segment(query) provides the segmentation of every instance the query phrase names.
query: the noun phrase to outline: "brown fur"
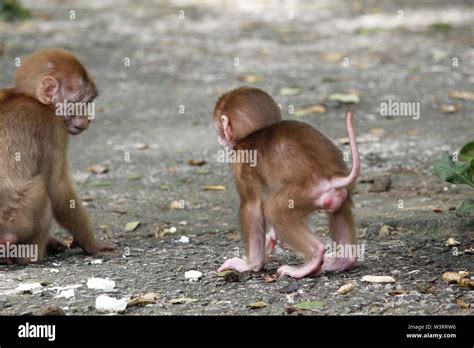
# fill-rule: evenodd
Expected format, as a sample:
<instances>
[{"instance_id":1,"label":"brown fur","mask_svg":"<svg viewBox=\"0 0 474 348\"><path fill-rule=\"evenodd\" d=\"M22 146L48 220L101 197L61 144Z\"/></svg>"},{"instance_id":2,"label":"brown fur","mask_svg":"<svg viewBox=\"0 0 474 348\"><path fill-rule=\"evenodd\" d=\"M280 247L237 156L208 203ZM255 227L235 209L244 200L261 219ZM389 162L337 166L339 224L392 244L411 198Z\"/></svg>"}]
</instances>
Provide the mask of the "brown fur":
<instances>
[{"instance_id":1,"label":"brown fur","mask_svg":"<svg viewBox=\"0 0 474 348\"><path fill-rule=\"evenodd\" d=\"M257 260L257 264L252 264L254 271L263 268L264 259L261 246L255 250L260 255L252 255L251 240L261 242L266 230L266 223L270 224L275 228L277 236L305 256L309 260L322 255L321 245L306 224L306 218L313 212L318 209L315 205L314 188L323 180L329 180L335 177L345 177L349 172L339 149L326 137L308 124L295 121L280 121L274 117L273 111L266 113L269 109L260 105L269 105L269 95L260 90L241 88L225 94L218 100L214 112L214 124L218 123L221 115L226 114L229 118L229 122L234 128L234 134L240 134L235 137L233 149L237 151L257 150L257 164L254 168L248 163L233 163L232 168L241 201L240 212L242 233L249 262ZM330 231L339 243L355 243L356 231L351 210L352 204L350 194L338 211L329 215ZM225 137L222 126L217 128L219 137ZM294 208L289 208L290 202L294 202ZM343 231L335 230L342 226Z\"/></svg>"},{"instance_id":2,"label":"brown fur","mask_svg":"<svg viewBox=\"0 0 474 348\"><path fill-rule=\"evenodd\" d=\"M70 178L68 160L68 139L70 130L67 122L61 117L56 116L53 105L42 104L34 97L35 83L39 83L44 74L51 73L66 89L78 83L77 79L72 83L70 74L80 74L84 80L81 88L91 88L91 80L80 63L68 51L51 49L33 54L37 59L26 58L17 74L17 88L0 90L0 179L0 243L11 242L19 244L38 244L39 260L43 258L48 244L60 243L48 235L53 216L61 226L69 231L74 237L73 246L80 246L86 253L94 253L104 250L112 250L114 246L98 243L94 238L92 225ZM51 59L55 68L45 69ZM20 263L29 263L31 260L21 258ZM77 89L70 89L70 93L78 95ZM71 202L75 202L75 208L71 208ZM19 161L15 160L17 155L21 156ZM72 96L66 92L65 98Z\"/></svg>"}]
</instances>

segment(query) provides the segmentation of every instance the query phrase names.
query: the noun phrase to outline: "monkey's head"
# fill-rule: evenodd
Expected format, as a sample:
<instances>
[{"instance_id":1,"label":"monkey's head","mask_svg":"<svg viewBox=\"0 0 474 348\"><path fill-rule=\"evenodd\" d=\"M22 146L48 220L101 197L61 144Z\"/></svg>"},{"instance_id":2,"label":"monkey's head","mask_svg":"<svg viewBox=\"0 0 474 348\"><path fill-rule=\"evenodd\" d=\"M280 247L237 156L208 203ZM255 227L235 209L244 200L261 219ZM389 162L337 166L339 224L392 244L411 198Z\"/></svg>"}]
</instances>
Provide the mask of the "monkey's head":
<instances>
[{"instance_id":1,"label":"monkey's head","mask_svg":"<svg viewBox=\"0 0 474 348\"><path fill-rule=\"evenodd\" d=\"M45 49L37 51L23 59L21 65L17 70L15 78L16 91L21 94L33 97L43 104L48 106L55 110L57 115L63 117L65 126L70 134L76 135L87 129L90 123L90 118L86 111L76 114L75 111L79 110L83 111L88 109L86 105L91 102L97 97L98 93L94 82L82 64L68 51L61 49L54 48L52 49ZM61 110L67 109L70 112L58 113L61 105L67 106L67 108L61 108Z\"/></svg>"},{"instance_id":2,"label":"monkey's head","mask_svg":"<svg viewBox=\"0 0 474 348\"><path fill-rule=\"evenodd\" d=\"M227 148L232 148L240 141L249 135L259 130L267 127L282 120L281 111L279 107L270 95L258 88L242 87L230 91L222 95L218 100L215 106L213 116L213 121L218 134L218 140L221 145Z\"/></svg>"}]
</instances>

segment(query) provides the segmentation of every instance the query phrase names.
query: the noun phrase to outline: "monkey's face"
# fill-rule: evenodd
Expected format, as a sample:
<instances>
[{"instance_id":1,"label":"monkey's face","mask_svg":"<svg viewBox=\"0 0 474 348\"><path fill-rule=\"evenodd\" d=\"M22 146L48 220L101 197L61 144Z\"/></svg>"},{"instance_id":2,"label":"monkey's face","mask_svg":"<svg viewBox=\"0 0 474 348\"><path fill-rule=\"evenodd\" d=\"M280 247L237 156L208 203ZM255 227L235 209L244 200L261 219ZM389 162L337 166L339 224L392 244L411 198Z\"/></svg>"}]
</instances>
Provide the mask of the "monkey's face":
<instances>
[{"instance_id":1,"label":"monkey's face","mask_svg":"<svg viewBox=\"0 0 474 348\"><path fill-rule=\"evenodd\" d=\"M40 89L38 93L38 98L41 102L54 108L56 115L64 118L64 123L68 132L72 135L78 135L88 128L91 121L95 116L95 106L93 102L97 95L97 91L94 82L89 78L86 80L80 77L65 79L56 78L49 76L43 78Z\"/></svg>"}]
</instances>

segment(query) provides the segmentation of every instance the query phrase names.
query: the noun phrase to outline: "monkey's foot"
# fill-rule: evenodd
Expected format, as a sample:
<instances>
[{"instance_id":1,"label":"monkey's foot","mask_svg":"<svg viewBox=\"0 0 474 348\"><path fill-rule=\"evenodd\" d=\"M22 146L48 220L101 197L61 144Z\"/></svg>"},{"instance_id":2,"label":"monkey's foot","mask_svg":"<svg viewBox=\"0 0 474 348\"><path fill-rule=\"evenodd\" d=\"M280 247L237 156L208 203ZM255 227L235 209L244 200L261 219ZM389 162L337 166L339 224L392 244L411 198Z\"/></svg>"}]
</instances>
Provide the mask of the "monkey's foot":
<instances>
[{"instance_id":1,"label":"monkey's foot","mask_svg":"<svg viewBox=\"0 0 474 348\"><path fill-rule=\"evenodd\" d=\"M245 259L235 257L235 258L230 259L226 260L222 266L218 269L218 273L227 270L234 270L241 273L244 272L248 271L252 271L257 272L263 269L264 265L263 263L254 266L249 264Z\"/></svg>"},{"instance_id":2,"label":"monkey's foot","mask_svg":"<svg viewBox=\"0 0 474 348\"><path fill-rule=\"evenodd\" d=\"M353 268L356 263L356 258L352 257L348 257L346 258L326 258L324 261L321 271L324 272L334 272L349 271Z\"/></svg>"},{"instance_id":3,"label":"monkey's foot","mask_svg":"<svg viewBox=\"0 0 474 348\"><path fill-rule=\"evenodd\" d=\"M57 254L63 252L70 248L65 243L53 237L49 237L46 248L48 254L53 255L53 254Z\"/></svg>"},{"instance_id":4,"label":"monkey's foot","mask_svg":"<svg viewBox=\"0 0 474 348\"><path fill-rule=\"evenodd\" d=\"M322 258L314 258L309 262L300 267L294 267L286 265L279 268L276 272L281 276L288 276L299 279L308 276L308 275L315 276L320 274L322 262Z\"/></svg>"}]
</instances>

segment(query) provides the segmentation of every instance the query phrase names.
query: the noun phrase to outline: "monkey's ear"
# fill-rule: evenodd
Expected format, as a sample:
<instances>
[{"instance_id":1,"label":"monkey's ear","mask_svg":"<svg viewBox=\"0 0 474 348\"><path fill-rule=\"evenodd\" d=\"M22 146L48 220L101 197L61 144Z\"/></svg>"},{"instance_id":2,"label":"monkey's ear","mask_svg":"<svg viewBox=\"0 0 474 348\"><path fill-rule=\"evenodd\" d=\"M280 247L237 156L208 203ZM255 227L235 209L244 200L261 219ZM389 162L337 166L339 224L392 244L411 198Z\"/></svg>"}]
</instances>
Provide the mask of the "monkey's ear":
<instances>
[{"instance_id":1,"label":"monkey's ear","mask_svg":"<svg viewBox=\"0 0 474 348\"><path fill-rule=\"evenodd\" d=\"M233 131L228 117L224 115L222 115L221 118L221 120L224 132L225 137L228 142L231 142L233 138Z\"/></svg>"},{"instance_id":2,"label":"monkey's ear","mask_svg":"<svg viewBox=\"0 0 474 348\"><path fill-rule=\"evenodd\" d=\"M40 82L37 93L37 99L42 103L46 105L49 105L53 103L54 97L58 92L59 90L59 84L57 80L50 76L44 76Z\"/></svg>"}]
</instances>

